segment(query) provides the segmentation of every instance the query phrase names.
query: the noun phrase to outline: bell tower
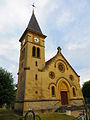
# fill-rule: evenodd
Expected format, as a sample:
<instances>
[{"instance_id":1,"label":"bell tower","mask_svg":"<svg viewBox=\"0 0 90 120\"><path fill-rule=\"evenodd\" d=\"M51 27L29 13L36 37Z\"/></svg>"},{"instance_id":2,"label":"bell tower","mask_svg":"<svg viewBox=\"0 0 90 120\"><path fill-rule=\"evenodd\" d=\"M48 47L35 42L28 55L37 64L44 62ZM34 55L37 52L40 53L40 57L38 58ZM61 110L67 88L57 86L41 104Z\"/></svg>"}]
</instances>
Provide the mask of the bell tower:
<instances>
[{"instance_id":1,"label":"bell tower","mask_svg":"<svg viewBox=\"0 0 90 120\"><path fill-rule=\"evenodd\" d=\"M20 54L19 66L18 81L18 85L16 99L16 109L22 111L22 112L25 111L27 105L26 101L30 102L30 101L38 99L40 99L42 95L41 92L42 88L41 87L42 80L41 82L41 76L39 70L40 69L42 69L45 65L45 39L46 37L42 32L37 21L33 10L31 18L27 27L20 39L19 42L21 43ZM19 103L21 102L22 104Z\"/></svg>"}]
</instances>

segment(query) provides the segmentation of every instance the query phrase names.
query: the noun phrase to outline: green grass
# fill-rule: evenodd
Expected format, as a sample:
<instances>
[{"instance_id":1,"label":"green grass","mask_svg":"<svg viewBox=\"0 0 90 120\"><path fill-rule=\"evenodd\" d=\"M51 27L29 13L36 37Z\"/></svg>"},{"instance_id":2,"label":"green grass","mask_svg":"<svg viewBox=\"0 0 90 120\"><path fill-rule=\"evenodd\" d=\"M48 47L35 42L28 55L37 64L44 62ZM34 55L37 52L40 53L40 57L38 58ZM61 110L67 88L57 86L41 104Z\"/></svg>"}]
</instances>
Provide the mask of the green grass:
<instances>
[{"instance_id":1,"label":"green grass","mask_svg":"<svg viewBox=\"0 0 90 120\"><path fill-rule=\"evenodd\" d=\"M64 115L66 114L54 113L48 113L46 114L40 114L41 120L73 120L74 118L75 117ZM0 120L19 120L20 117L13 112L9 110L1 110L0 108Z\"/></svg>"},{"instance_id":2,"label":"green grass","mask_svg":"<svg viewBox=\"0 0 90 120\"><path fill-rule=\"evenodd\" d=\"M0 120L20 120L18 118L20 117L18 116L11 111L9 110L4 110L0 109Z\"/></svg>"},{"instance_id":3,"label":"green grass","mask_svg":"<svg viewBox=\"0 0 90 120\"><path fill-rule=\"evenodd\" d=\"M53 113L49 114L41 115L41 119L42 118L41 120L72 120L74 119L74 117L65 115L65 114L56 113Z\"/></svg>"}]
</instances>

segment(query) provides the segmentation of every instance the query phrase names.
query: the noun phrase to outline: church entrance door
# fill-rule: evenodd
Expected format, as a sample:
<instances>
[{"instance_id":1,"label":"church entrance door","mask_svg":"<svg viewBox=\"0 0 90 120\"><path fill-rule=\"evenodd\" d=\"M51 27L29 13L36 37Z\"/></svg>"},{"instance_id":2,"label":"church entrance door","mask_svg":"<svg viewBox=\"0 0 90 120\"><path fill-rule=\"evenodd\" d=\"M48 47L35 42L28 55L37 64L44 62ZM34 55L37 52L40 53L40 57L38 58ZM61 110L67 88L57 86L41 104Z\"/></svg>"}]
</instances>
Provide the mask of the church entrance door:
<instances>
[{"instance_id":1,"label":"church entrance door","mask_svg":"<svg viewBox=\"0 0 90 120\"><path fill-rule=\"evenodd\" d=\"M68 96L67 91L61 91L61 104L63 105L67 105L68 103Z\"/></svg>"}]
</instances>

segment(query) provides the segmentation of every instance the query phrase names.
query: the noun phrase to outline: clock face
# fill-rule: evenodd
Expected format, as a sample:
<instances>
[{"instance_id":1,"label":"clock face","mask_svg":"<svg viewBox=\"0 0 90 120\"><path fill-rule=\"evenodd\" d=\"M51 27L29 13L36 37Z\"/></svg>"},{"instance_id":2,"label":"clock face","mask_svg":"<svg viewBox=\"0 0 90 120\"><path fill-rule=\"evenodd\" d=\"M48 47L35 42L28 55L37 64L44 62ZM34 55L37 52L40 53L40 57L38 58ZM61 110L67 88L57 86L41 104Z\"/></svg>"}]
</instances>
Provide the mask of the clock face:
<instances>
[{"instance_id":1,"label":"clock face","mask_svg":"<svg viewBox=\"0 0 90 120\"><path fill-rule=\"evenodd\" d=\"M38 38L34 38L34 42L38 43L39 41L39 39Z\"/></svg>"}]
</instances>

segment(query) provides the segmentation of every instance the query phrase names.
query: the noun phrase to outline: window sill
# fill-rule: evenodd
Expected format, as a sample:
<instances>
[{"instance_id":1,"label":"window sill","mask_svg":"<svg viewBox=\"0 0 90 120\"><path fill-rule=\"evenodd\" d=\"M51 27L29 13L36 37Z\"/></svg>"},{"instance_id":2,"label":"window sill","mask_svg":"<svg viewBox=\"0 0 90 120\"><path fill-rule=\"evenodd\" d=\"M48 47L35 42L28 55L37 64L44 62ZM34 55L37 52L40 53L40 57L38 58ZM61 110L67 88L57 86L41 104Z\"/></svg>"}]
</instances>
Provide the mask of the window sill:
<instances>
[{"instance_id":1,"label":"window sill","mask_svg":"<svg viewBox=\"0 0 90 120\"><path fill-rule=\"evenodd\" d=\"M56 97L56 95L52 95L52 97Z\"/></svg>"},{"instance_id":2,"label":"window sill","mask_svg":"<svg viewBox=\"0 0 90 120\"><path fill-rule=\"evenodd\" d=\"M41 59L40 57L33 56L31 57Z\"/></svg>"}]
</instances>

